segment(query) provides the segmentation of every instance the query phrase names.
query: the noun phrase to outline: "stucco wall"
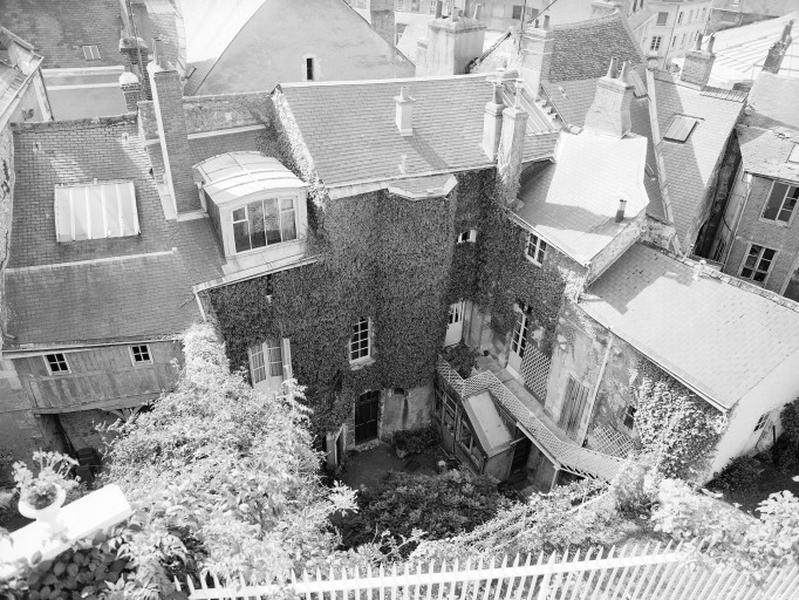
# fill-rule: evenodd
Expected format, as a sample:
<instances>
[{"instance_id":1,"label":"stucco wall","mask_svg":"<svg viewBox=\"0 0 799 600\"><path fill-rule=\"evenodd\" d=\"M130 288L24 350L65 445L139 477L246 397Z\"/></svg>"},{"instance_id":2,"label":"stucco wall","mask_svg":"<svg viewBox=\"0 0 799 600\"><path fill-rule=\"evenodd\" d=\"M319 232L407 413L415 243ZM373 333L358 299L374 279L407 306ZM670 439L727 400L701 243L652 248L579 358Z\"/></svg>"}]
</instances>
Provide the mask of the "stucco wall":
<instances>
[{"instance_id":1,"label":"stucco wall","mask_svg":"<svg viewBox=\"0 0 799 600\"><path fill-rule=\"evenodd\" d=\"M380 436L384 437L396 431L416 429L429 425L431 421L431 413L433 405L433 389L432 385L420 386L406 390L404 394L397 393L393 390L384 390L381 396L382 406L382 416L380 426Z\"/></svg>"}]
</instances>

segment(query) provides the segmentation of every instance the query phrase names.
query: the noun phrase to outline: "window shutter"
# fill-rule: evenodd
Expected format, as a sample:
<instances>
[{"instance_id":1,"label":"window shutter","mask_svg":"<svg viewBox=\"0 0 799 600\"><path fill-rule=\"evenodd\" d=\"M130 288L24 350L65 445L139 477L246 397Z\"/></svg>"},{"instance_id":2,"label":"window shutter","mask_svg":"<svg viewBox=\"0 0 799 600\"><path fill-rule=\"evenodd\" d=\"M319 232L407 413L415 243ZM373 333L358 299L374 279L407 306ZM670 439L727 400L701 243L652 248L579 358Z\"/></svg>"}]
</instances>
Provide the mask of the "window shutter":
<instances>
[{"instance_id":1,"label":"window shutter","mask_svg":"<svg viewBox=\"0 0 799 600\"><path fill-rule=\"evenodd\" d=\"M293 378L293 373L291 363L291 359L290 338L281 338L281 344L283 367L283 380Z\"/></svg>"}]
</instances>

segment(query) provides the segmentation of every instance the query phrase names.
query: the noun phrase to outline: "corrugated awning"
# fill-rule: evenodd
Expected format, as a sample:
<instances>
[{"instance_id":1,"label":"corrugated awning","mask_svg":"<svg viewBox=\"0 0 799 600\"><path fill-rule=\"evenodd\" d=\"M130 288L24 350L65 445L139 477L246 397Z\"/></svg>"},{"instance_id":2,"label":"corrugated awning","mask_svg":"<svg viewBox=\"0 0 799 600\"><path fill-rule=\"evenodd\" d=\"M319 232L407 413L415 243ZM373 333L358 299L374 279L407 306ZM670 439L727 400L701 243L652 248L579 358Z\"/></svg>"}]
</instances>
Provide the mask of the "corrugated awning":
<instances>
[{"instance_id":1,"label":"corrugated awning","mask_svg":"<svg viewBox=\"0 0 799 600\"><path fill-rule=\"evenodd\" d=\"M304 188L306 184L276 159L257 152L241 151L243 152L231 152L215 156L199 163L194 167L205 191L217 205L237 200L261 191L283 190Z\"/></svg>"},{"instance_id":2,"label":"corrugated awning","mask_svg":"<svg viewBox=\"0 0 799 600\"><path fill-rule=\"evenodd\" d=\"M489 457L499 454L508 448L513 439L509 430L499 414L493 399L488 391L484 391L463 400L463 405L473 430L481 446Z\"/></svg>"},{"instance_id":3,"label":"corrugated awning","mask_svg":"<svg viewBox=\"0 0 799 600\"><path fill-rule=\"evenodd\" d=\"M54 201L56 236L58 242L67 242L83 240L131 236L140 234L140 228L136 204L135 189L132 181L109 181L95 183L55 187L55 197Z\"/></svg>"}]
</instances>

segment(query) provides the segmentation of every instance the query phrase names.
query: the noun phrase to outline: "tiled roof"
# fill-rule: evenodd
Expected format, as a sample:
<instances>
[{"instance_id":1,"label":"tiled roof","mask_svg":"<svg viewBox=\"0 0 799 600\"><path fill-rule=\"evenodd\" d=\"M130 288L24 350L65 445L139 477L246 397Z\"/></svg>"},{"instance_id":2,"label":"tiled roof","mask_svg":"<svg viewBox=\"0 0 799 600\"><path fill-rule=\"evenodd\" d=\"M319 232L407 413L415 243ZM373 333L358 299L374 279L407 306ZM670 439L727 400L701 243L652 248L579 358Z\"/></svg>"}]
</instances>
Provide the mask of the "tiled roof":
<instances>
[{"instance_id":1,"label":"tiled roof","mask_svg":"<svg viewBox=\"0 0 799 600\"><path fill-rule=\"evenodd\" d=\"M744 170L753 174L795 181L799 181L799 163L786 160L799 142L799 130L784 128L766 129L758 127L748 127L741 125L737 129Z\"/></svg>"},{"instance_id":2,"label":"tiled roof","mask_svg":"<svg viewBox=\"0 0 799 600\"><path fill-rule=\"evenodd\" d=\"M565 123L582 127L588 110L594 100L597 78L566 81L554 83L545 81L542 85L545 95L560 117ZM649 199L647 214L662 222L666 222L666 215L659 183L658 170L655 158L649 110L649 97L633 98L630 109L632 133L648 138L647 153L647 168L644 177L644 183Z\"/></svg>"},{"instance_id":3,"label":"tiled roof","mask_svg":"<svg viewBox=\"0 0 799 600\"><path fill-rule=\"evenodd\" d=\"M19 70L0 61L0 115L3 115L19 94L25 80L25 75Z\"/></svg>"},{"instance_id":4,"label":"tiled roof","mask_svg":"<svg viewBox=\"0 0 799 600\"><path fill-rule=\"evenodd\" d=\"M697 265L691 261L681 261L654 249L636 243L592 285L580 301L580 306L587 314L635 347L651 360L685 382L688 386L728 409L787 358L799 351L799 311L768 298L759 290L749 290L747 285L727 283L719 273L709 273L696 276Z\"/></svg>"},{"instance_id":5,"label":"tiled roof","mask_svg":"<svg viewBox=\"0 0 799 600\"><path fill-rule=\"evenodd\" d=\"M460 76L327 84L286 84L280 90L301 134L319 176L329 186L354 182L380 181L486 167L492 164L482 149L483 116L486 102L491 99L492 87L484 75ZM557 137L554 125L537 106L529 119L524 155L525 161L551 156ZM415 99L412 110L413 135L403 137L395 124L395 98L403 85L408 86L410 95Z\"/></svg>"},{"instance_id":6,"label":"tiled roof","mask_svg":"<svg viewBox=\"0 0 799 600\"><path fill-rule=\"evenodd\" d=\"M7 270L5 281L6 300L9 311L8 333L14 336L12 345L18 349L33 344L62 344L142 339L179 334L200 317L183 261L177 251L130 256L95 262L75 263Z\"/></svg>"},{"instance_id":7,"label":"tiled roof","mask_svg":"<svg viewBox=\"0 0 799 600\"><path fill-rule=\"evenodd\" d=\"M17 337L6 345L62 343L175 334L198 316L193 306L178 310L188 298L193 304L191 285L215 278L221 274L222 257L207 218L185 222L166 221L135 118L128 116L82 121L41 123L14 127L16 184L5 301L9 314L9 330ZM56 243L54 212L54 190L56 185L87 183L97 178L133 181L141 233L137 236ZM119 326L112 312L128 316L124 326ZM86 315L100 315L94 324ZM61 327L52 319L65 318ZM72 320L71 314L80 315L79 321ZM119 333L114 337L111 321ZM115 270L125 274L122 280Z\"/></svg>"},{"instance_id":8,"label":"tiled roof","mask_svg":"<svg viewBox=\"0 0 799 600\"><path fill-rule=\"evenodd\" d=\"M601 77L607 72L611 57L616 57L622 62L626 61L633 65L637 65L643 62L643 57L639 48L620 13L616 12L610 15L576 23L560 25L553 28L555 38L549 80L557 82Z\"/></svg>"},{"instance_id":9,"label":"tiled roof","mask_svg":"<svg viewBox=\"0 0 799 600\"><path fill-rule=\"evenodd\" d=\"M664 74L659 74L654 78L656 110L661 138L676 114L698 118L699 122L685 143L666 140L656 140L663 157L666 184L668 188L676 231L684 252L690 252L696 233L697 219L705 208L705 196L710 185L717 165L722 158L729 137L743 108L743 94L719 96L712 91L703 91L684 85Z\"/></svg>"},{"instance_id":10,"label":"tiled roof","mask_svg":"<svg viewBox=\"0 0 799 600\"><path fill-rule=\"evenodd\" d=\"M185 95L230 93L234 92L270 90L278 83L305 80L305 58L312 57L315 61L316 79L329 81L405 77L413 75L413 64L380 36L364 19L340 0L319 0L300 2L296 0L246 0L237 4L224 0L181 0L186 32L186 49L190 75L185 84Z\"/></svg>"},{"instance_id":11,"label":"tiled roof","mask_svg":"<svg viewBox=\"0 0 799 600\"><path fill-rule=\"evenodd\" d=\"M519 217L534 228L547 242L552 243L579 263L585 265L614 239L619 232L630 224L629 218L637 215L646 208L648 199L642 182L646 157L647 139L642 137L615 138L611 136L584 131L577 135L563 133L556 153L555 162L523 186L519 198L524 204L515 211ZM627 219L617 224L614 219L621 198L625 198Z\"/></svg>"},{"instance_id":12,"label":"tiled roof","mask_svg":"<svg viewBox=\"0 0 799 600\"><path fill-rule=\"evenodd\" d=\"M769 72L762 72L754 82L748 98L748 103L755 111L747 120L748 124L766 128L784 127L799 130L799 79L784 77L781 72L778 76Z\"/></svg>"},{"instance_id":13,"label":"tiled roof","mask_svg":"<svg viewBox=\"0 0 799 600\"><path fill-rule=\"evenodd\" d=\"M44 2L33 0L0 0L0 13L3 25L35 47L36 52L44 57L43 68L60 68L91 67L109 65L120 65L124 63L123 56L117 51L122 25L119 0L51 0ZM95 61L84 60L82 45L97 45L100 51L100 59Z\"/></svg>"}]
</instances>

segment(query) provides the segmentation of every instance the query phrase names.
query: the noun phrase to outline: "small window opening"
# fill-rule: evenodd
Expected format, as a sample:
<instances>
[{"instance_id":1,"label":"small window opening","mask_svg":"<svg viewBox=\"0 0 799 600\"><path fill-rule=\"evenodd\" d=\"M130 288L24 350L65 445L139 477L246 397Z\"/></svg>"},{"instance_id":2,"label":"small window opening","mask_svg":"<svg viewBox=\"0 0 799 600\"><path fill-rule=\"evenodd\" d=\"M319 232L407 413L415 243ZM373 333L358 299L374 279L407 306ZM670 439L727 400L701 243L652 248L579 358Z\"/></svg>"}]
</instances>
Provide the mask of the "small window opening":
<instances>
[{"instance_id":1,"label":"small window opening","mask_svg":"<svg viewBox=\"0 0 799 600\"><path fill-rule=\"evenodd\" d=\"M132 358L134 364L145 364L152 363L152 359L149 347L147 344L142 344L140 345L134 345L130 347L131 354Z\"/></svg>"},{"instance_id":2,"label":"small window opening","mask_svg":"<svg viewBox=\"0 0 799 600\"><path fill-rule=\"evenodd\" d=\"M305 72L307 81L315 81L315 68L314 59L311 57L307 57L305 60Z\"/></svg>"},{"instance_id":3,"label":"small window opening","mask_svg":"<svg viewBox=\"0 0 799 600\"><path fill-rule=\"evenodd\" d=\"M53 375L70 373L70 369L65 354L62 353L46 354L45 359L49 372Z\"/></svg>"},{"instance_id":4,"label":"small window opening","mask_svg":"<svg viewBox=\"0 0 799 600\"><path fill-rule=\"evenodd\" d=\"M84 59L88 61L96 61L101 59L98 45L83 45L82 48Z\"/></svg>"}]
</instances>

